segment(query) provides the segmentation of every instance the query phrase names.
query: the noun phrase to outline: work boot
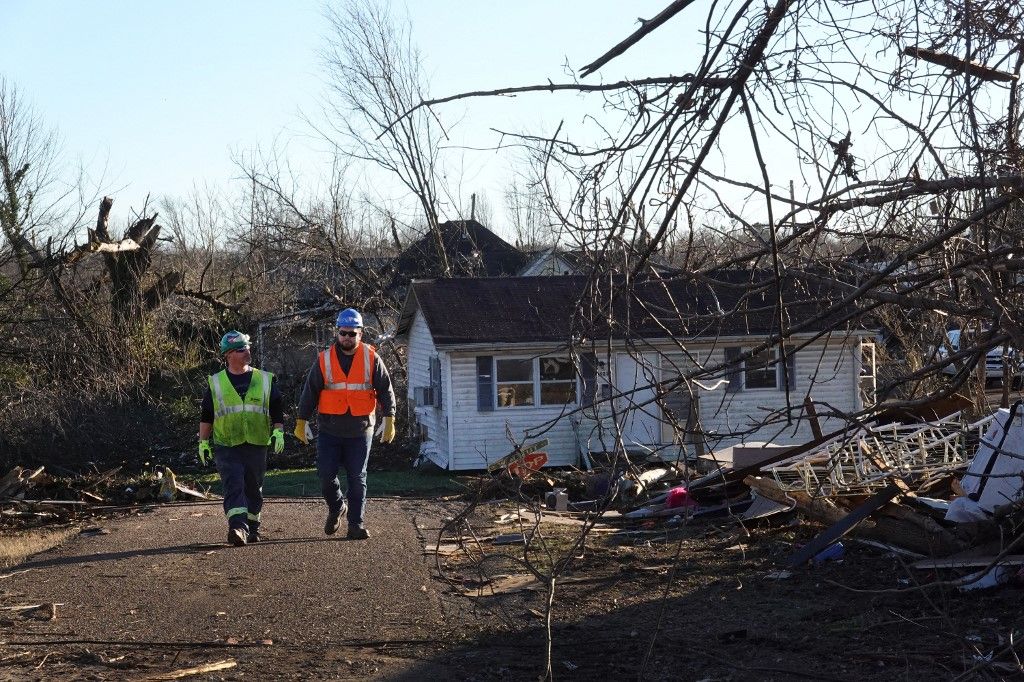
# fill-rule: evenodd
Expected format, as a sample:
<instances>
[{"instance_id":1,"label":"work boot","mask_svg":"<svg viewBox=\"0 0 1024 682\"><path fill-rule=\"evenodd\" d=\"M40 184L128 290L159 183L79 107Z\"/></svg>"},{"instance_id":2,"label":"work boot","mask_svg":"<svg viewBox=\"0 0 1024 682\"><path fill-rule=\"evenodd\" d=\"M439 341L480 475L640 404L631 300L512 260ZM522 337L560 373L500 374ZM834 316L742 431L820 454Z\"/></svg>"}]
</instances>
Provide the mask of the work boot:
<instances>
[{"instance_id":1,"label":"work boot","mask_svg":"<svg viewBox=\"0 0 1024 682\"><path fill-rule=\"evenodd\" d=\"M258 525L257 527L250 526L247 538L247 543L257 543L262 541L266 538L260 534Z\"/></svg>"},{"instance_id":2,"label":"work boot","mask_svg":"<svg viewBox=\"0 0 1024 682\"><path fill-rule=\"evenodd\" d=\"M349 526L347 536L348 539L353 540L361 540L368 539L370 536L367 530L361 526Z\"/></svg>"},{"instance_id":3,"label":"work boot","mask_svg":"<svg viewBox=\"0 0 1024 682\"><path fill-rule=\"evenodd\" d=\"M238 527L240 528L230 528L228 532L227 542L231 545L238 547L246 545L247 541L247 530L244 528Z\"/></svg>"},{"instance_id":4,"label":"work boot","mask_svg":"<svg viewBox=\"0 0 1024 682\"><path fill-rule=\"evenodd\" d=\"M324 532L328 535L334 535L339 530L341 522L341 517L347 512L347 506L344 501L338 511L330 511L324 525Z\"/></svg>"}]
</instances>

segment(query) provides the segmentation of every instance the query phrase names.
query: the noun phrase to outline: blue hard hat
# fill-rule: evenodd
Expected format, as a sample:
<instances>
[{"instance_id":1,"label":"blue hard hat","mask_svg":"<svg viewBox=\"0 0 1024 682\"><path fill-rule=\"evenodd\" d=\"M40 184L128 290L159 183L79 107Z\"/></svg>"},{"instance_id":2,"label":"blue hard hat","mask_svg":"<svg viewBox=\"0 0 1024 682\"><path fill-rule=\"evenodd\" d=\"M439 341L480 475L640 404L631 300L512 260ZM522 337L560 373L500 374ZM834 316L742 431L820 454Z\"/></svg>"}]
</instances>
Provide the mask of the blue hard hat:
<instances>
[{"instance_id":1,"label":"blue hard hat","mask_svg":"<svg viewBox=\"0 0 1024 682\"><path fill-rule=\"evenodd\" d=\"M363 328L363 320L361 314L356 310L352 308L347 308L339 313L336 322L336 327Z\"/></svg>"}]
</instances>

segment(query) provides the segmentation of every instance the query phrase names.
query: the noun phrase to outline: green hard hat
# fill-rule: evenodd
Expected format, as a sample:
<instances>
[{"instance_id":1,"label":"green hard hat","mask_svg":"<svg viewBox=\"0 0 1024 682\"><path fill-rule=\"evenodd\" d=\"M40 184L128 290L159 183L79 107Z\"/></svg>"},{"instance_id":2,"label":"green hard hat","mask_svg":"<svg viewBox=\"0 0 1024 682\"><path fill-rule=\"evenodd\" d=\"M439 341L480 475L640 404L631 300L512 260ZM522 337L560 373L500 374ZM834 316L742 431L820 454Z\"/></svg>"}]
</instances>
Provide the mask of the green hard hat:
<instances>
[{"instance_id":1,"label":"green hard hat","mask_svg":"<svg viewBox=\"0 0 1024 682\"><path fill-rule=\"evenodd\" d=\"M220 351L222 355L234 350L244 349L250 347L250 337L238 331L233 330L225 333L220 342Z\"/></svg>"}]
</instances>

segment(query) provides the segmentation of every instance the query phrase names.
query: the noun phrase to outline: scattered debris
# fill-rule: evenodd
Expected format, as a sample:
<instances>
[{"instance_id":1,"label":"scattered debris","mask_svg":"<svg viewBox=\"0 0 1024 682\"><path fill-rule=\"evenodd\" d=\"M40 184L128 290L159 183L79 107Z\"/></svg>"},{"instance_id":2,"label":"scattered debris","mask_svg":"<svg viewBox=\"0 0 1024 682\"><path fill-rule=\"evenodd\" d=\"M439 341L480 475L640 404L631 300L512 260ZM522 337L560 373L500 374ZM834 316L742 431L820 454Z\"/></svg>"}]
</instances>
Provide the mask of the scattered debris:
<instances>
[{"instance_id":1,"label":"scattered debris","mask_svg":"<svg viewBox=\"0 0 1024 682\"><path fill-rule=\"evenodd\" d=\"M24 499L27 493L36 485L42 482L43 467L33 470L24 469L19 466L14 466L0 481L0 500L9 499Z\"/></svg>"},{"instance_id":2,"label":"scattered debris","mask_svg":"<svg viewBox=\"0 0 1024 682\"><path fill-rule=\"evenodd\" d=\"M499 515L489 521L494 527L515 524L543 535L559 525L612 533L610 540L627 550L673 540L688 525L713 520L719 529L732 523L794 529L794 550L778 570L767 573L765 580L788 580L799 567L852 558L850 541L914 562L914 568L936 571L974 569L977 574L961 577L956 584L968 589L998 585L1024 576L1024 547L1011 555L1018 528L1024 527L1024 412L1014 408L968 422L960 412L933 421L853 425L801 446L747 444L704 456L700 467L656 460L646 469L633 463L623 471L601 466L599 457L591 457L596 466L588 471L544 472L552 487L537 490L538 477L519 483L537 502L535 506ZM491 466L499 476L547 443L541 441L506 456ZM453 542L440 541L424 552L449 559L467 548L461 535ZM505 533L490 537L491 545L522 545L529 554L532 535ZM807 521L825 526L805 540ZM722 549L746 547L734 541ZM487 539L475 530L471 536L479 541ZM916 578L905 585L921 584Z\"/></svg>"},{"instance_id":3,"label":"scattered debris","mask_svg":"<svg viewBox=\"0 0 1024 682\"><path fill-rule=\"evenodd\" d=\"M568 494L564 488L556 488L547 494L546 499L546 508L549 510L563 512L568 510Z\"/></svg>"},{"instance_id":4,"label":"scattered debris","mask_svg":"<svg viewBox=\"0 0 1024 682\"><path fill-rule=\"evenodd\" d=\"M540 589L541 585L533 574L515 574L511 575L497 575L482 583L472 587L465 587L462 591L466 596L481 597L530 590Z\"/></svg>"},{"instance_id":5,"label":"scattered debris","mask_svg":"<svg viewBox=\"0 0 1024 682\"><path fill-rule=\"evenodd\" d=\"M163 502L173 502L176 492L176 477L173 471L168 467L164 467L162 472L160 489L158 495L158 499Z\"/></svg>"},{"instance_id":6,"label":"scattered debris","mask_svg":"<svg viewBox=\"0 0 1024 682\"><path fill-rule=\"evenodd\" d=\"M78 521L100 515L139 509L140 505L184 499L205 501L218 498L183 484L170 468L161 466L137 476L127 478L119 475L122 468L118 466L102 472L74 474L56 476L44 472L44 468L31 469L15 466L0 479L0 527L30 528L51 524ZM84 534L108 532L93 528L85 528Z\"/></svg>"}]
</instances>

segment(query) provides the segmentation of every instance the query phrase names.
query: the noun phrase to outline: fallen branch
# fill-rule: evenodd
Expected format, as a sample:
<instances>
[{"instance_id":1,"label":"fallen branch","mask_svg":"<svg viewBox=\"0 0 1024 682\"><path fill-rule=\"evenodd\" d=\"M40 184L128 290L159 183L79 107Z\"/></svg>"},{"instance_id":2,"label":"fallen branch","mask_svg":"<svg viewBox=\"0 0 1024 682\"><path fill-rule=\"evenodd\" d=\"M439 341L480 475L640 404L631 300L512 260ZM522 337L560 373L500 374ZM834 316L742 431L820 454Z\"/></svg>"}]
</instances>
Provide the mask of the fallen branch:
<instances>
[{"instance_id":1,"label":"fallen branch","mask_svg":"<svg viewBox=\"0 0 1024 682\"><path fill-rule=\"evenodd\" d=\"M209 673L232 668L237 665L237 661L233 658L224 660L162 674L153 675L143 678L143 680L155 682L159 681L180 679L191 676Z\"/></svg>"}]
</instances>

